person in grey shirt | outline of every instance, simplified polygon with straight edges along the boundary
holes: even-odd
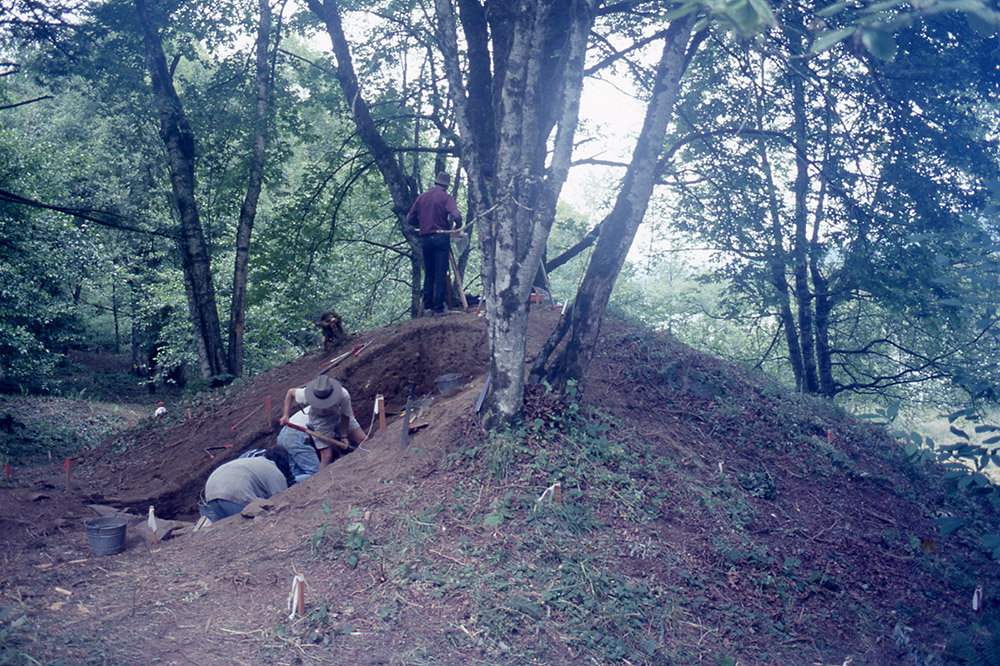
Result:
[[[256,499],[267,499],[287,489],[295,481],[291,469],[288,452],[281,446],[275,446],[268,449],[263,456],[258,457],[240,458],[224,463],[213,471],[207,480],[203,498],[199,505],[200,514],[213,523],[240,512],[246,506]]]

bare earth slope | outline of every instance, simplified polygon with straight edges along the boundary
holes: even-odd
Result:
[[[354,336],[338,353],[315,352],[196,404],[172,404],[167,419],[148,420],[107,446],[74,460],[71,492],[66,492],[63,464],[17,470],[14,481],[0,487],[0,663],[135,664],[793,664],[1000,664],[995,603],[975,615],[969,603],[977,583],[990,595],[1000,569],[965,531],[941,538],[933,522],[935,512],[959,513],[996,527],[993,510],[948,496],[936,478],[906,464],[897,443],[820,401],[807,400],[673,342],[609,321],[585,397],[563,401],[537,388],[529,392],[526,425],[487,440],[475,420],[474,404],[485,379],[488,357],[483,320],[466,314],[418,320]],[[202,483],[215,466],[248,448],[273,443],[284,391],[309,381],[328,360],[370,342],[329,371],[350,389],[359,421],[368,428],[376,394],[384,394],[390,421],[357,451],[284,493],[254,519],[237,517],[153,544],[142,535],[142,517],[151,504],[161,517],[192,521]],[[96,515],[93,503],[135,513],[123,554],[91,557],[82,521]],[[426,402],[419,420],[427,423],[401,451],[401,412],[409,379]],[[306,616],[289,618],[286,601],[294,573],[306,577]],[[557,321],[555,312],[533,312],[529,349],[537,349]],[[462,372],[463,385],[441,396],[434,377]],[[544,491],[558,480],[561,503]]]

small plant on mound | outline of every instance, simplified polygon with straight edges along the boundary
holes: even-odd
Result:
[[[352,569],[357,567],[362,555],[370,551],[372,544],[366,533],[365,525],[360,520],[364,512],[355,507],[348,512],[348,518],[349,522],[343,530],[330,530],[330,518],[323,520],[308,539],[308,545],[311,556],[315,558],[334,559],[341,555],[345,557],[346,564]],[[325,502],[322,511],[325,515],[330,513],[329,505]]]

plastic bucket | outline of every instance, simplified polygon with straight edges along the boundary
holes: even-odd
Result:
[[[462,374],[458,373],[452,373],[439,376],[435,380],[440,393],[445,393],[449,390],[462,384]]]
[[[122,552],[125,548],[125,538],[127,521],[120,516],[112,515],[92,519],[85,521],[90,549],[92,554],[96,556],[110,555]]]

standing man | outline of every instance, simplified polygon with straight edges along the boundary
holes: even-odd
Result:
[[[447,192],[450,182],[450,176],[445,172],[438,172],[433,187],[417,197],[406,218],[407,223],[419,229],[424,266],[423,299],[423,310],[425,316],[444,314],[447,276],[450,248],[450,234],[446,233],[452,228],[452,221],[461,222],[462,216],[453,197]]]
[[[322,373],[303,388],[287,389],[280,424],[286,427],[290,421],[292,405],[308,406],[308,428],[328,438],[335,439],[347,438],[352,451],[367,439],[366,434],[354,416],[349,393],[339,382]],[[313,438],[313,444],[319,451],[319,469],[325,468],[333,459],[332,444]]]

